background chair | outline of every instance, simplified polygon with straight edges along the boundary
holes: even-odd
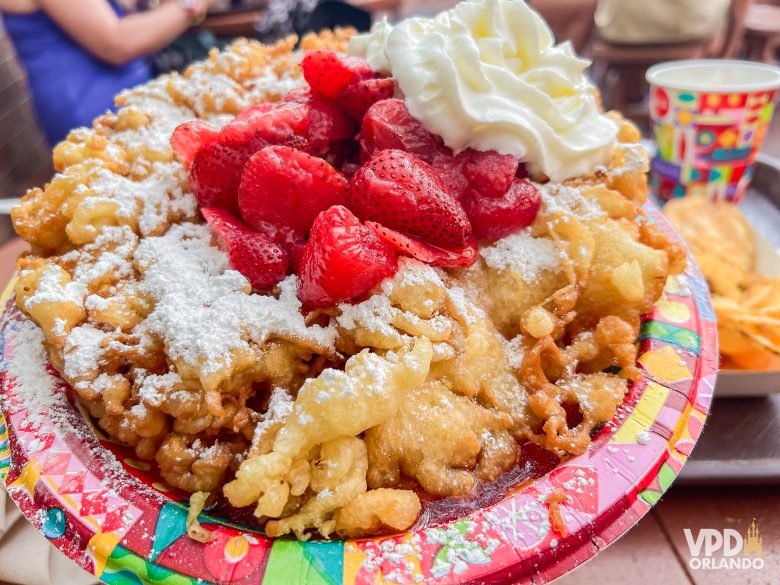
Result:
[[[752,4],[747,11],[745,23],[745,35],[746,57],[753,60],[757,60],[772,64],[776,59],[776,53],[780,45],[780,6],[773,4],[761,4]]]
[[[12,47],[5,33],[0,19],[0,198],[21,196],[28,187],[45,182],[52,173],[49,148],[36,122],[32,106],[31,98],[27,91],[24,73],[19,67]],[[9,238],[12,232],[7,216],[0,216],[0,243]]]
[[[671,44],[638,45],[616,44],[599,37],[594,40],[592,47],[592,57],[596,66],[596,81],[608,98],[605,105],[610,109],[621,110],[627,117],[637,120],[646,118],[646,109],[643,102],[645,84],[644,76],[648,68],[658,63],[673,60],[707,58],[711,57],[724,58],[734,58],[740,50],[745,31],[746,16],[753,0],[732,0],[723,31],[713,38],[690,42]]]

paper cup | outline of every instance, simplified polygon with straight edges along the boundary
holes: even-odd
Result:
[[[739,202],[745,194],[753,173],[755,160],[773,116],[780,79],[780,68],[759,63],[728,60],[688,60],[659,64],[649,69],[646,77],[651,87],[650,111],[657,148],[652,164],[651,183],[656,194],[663,200],[694,193],[705,194],[713,199]]]

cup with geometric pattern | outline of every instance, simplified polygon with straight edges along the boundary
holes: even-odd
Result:
[[[687,60],[659,64],[649,69],[646,78],[650,85],[650,111],[657,150],[651,165],[651,185],[658,198],[665,200],[690,194],[703,194],[714,200],[723,200],[738,203],[745,195],[754,171],[756,158],[772,120],[780,81],[780,68],[760,63],[731,60]]]

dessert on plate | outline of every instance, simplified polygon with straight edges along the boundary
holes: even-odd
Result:
[[[557,45],[542,18],[521,1],[470,0],[432,19],[411,19],[394,26],[381,21],[365,36],[337,30],[266,46],[243,39],[179,75],[168,75],[117,96],[118,111],[101,116],[91,128],[77,129],[53,151],[57,175],[42,189],[32,189],[12,215],[16,229],[33,249],[20,259],[16,303],[41,328],[52,363],[102,430],[157,466],[167,484],[192,494],[196,508],[222,497],[233,507],[251,508],[268,535],[354,537],[407,529],[416,523],[426,501],[467,497],[524,461],[521,445],[535,445],[558,459],[586,451],[592,431],[612,419],[637,371],[636,344],[641,319],[659,298],[668,276],[684,270],[684,253],[644,217],[647,160],[636,129],[614,112],[606,115],[569,44]]]

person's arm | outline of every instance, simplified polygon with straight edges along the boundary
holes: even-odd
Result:
[[[156,9],[119,18],[106,0],[80,0],[75,3],[71,0],[39,0],[41,8],[66,32],[82,46],[101,60],[114,65],[121,65],[136,57],[152,53],[164,47],[188,28],[195,17],[204,12],[211,2],[207,0],[197,0],[186,6],[180,2],[168,2]]]

